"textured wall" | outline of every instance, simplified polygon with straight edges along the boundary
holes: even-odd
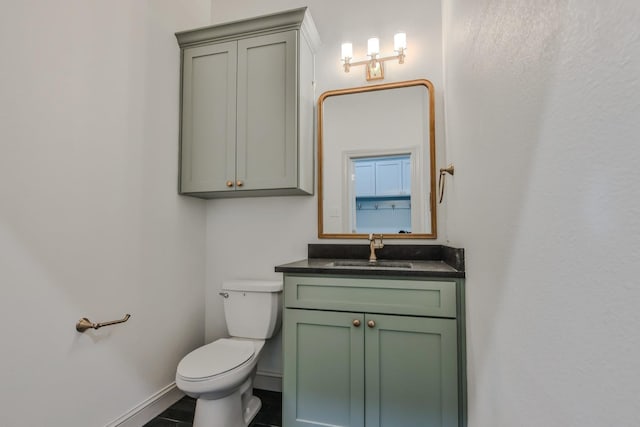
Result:
[[[454,0],[444,3],[445,89],[447,156],[457,169],[448,191],[448,235],[452,243],[466,248],[470,427],[566,427],[639,426],[640,361],[640,289],[638,285],[640,250],[640,179],[638,137],[640,130],[640,10],[637,1],[523,1]]]
[[[120,416],[173,381],[177,363],[184,354],[202,343],[204,332],[204,293],[205,207],[202,202],[176,195],[178,115],[179,50],[173,32],[208,23],[211,5],[208,1],[91,1],[72,0],[54,1],[3,1],[0,17],[0,256],[0,378],[0,426],[101,426]],[[120,318],[126,313],[133,315],[128,323],[83,334],[76,333],[74,323],[85,315],[95,322]]]

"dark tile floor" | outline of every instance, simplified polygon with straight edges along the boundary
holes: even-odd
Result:
[[[186,396],[165,411],[145,425],[144,427],[192,427],[194,413],[196,400]],[[277,392],[254,389],[254,394],[260,398],[262,402],[262,407],[250,425],[250,427],[282,427],[282,394]]]

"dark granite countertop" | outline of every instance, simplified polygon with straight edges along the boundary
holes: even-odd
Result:
[[[369,245],[310,244],[308,251],[309,258],[274,267],[276,272],[304,274],[357,275],[367,275],[413,277],[440,277],[465,278],[464,263],[464,250],[440,245],[385,245],[383,249],[375,250],[378,258],[378,263],[368,263],[369,251]]]

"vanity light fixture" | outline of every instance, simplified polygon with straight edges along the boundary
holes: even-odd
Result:
[[[404,64],[405,52],[407,47],[406,42],[406,33],[400,32],[394,35],[394,47],[395,55],[383,57],[380,57],[379,39],[375,37],[368,39],[367,44],[367,55],[370,59],[353,62],[350,61],[353,59],[353,48],[352,43],[342,43],[341,58],[345,72],[349,72],[352,66],[366,65],[366,81],[382,79],[384,78],[383,62],[391,60],[397,59],[399,64]]]

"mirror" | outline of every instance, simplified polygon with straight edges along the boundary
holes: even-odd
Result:
[[[319,96],[318,104],[318,238],[364,238],[370,233],[382,233],[385,238],[436,238],[434,96],[433,83],[425,79],[330,91]]]

